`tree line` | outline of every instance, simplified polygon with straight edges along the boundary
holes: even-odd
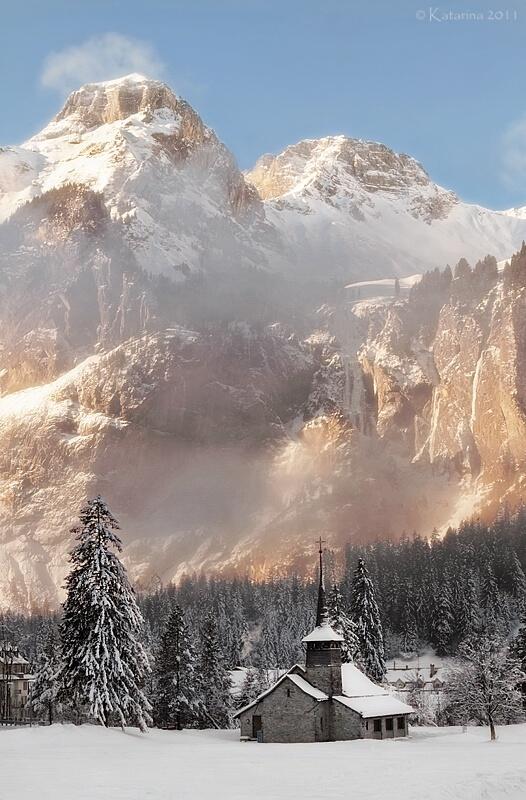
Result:
[[[4,615],[4,629],[10,628],[19,646],[37,667],[32,703],[35,710],[49,719],[96,720],[103,724],[137,724],[143,728],[152,723],[165,727],[223,727],[229,724],[233,708],[254,699],[283,670],[305,659],[301,638],[313,628],[317,581],[298,576],[276,577],[258,583],[247,578],[189,577],[179,583],[136,596],[119,559],[118,523],[100,497],[82,509],[66,585],[67,596],[61,617]],[[467,666],[470,648],[479,654],[469,663],[503,663],[510,676],[526,666],[526,628],[524,614],[526,595],[526,509],[522,507],[514,515],[503,510],[494,523],[469,522],[439,538],[404,537],[400,542],[379,541],[365,546],[348,544],[342,562],[332,553],[326,553],[331,623],[344,635],[343,659],[356,662],[374,681],[384,679],[386,658],[415,653],[431,644],[439,655],[457,656]],[[230,671],[241,664],[246,668],[245,679],[236,699],[232,697]],[[458,718],[459,703],[450,702],[450,720]]]

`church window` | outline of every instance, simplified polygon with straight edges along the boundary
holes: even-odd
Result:
[[[386,730],[388,731],[392,731],[393,729],[393,725],[394,721],[393,718],[387,718],[386,721]]]
[[[374,727],[373,729],[375,733],[381,732],[382,728],[381,721],[381,719],[375,719],[374,722]]]
[[[287,688],[287,697],[290,697],[291,696],[291,692],[290,688]]]

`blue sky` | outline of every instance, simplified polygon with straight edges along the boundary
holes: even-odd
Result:
[[[3,112],[0,121],[0,144],[19,143],[40,128],[60,108],[66,86],[74,86],[92,72],[115,69],[118,55],[103,37],[110,32],[131,40],[124,44],[126,66],[149,65],[191,103],[232,150],[243,168],[250,166],[261,153],[278,151],[300,139],[338,133],[377,140],[419,159],[436,181],[458,192],[463,198],[495,208],[526,204],[526,101],[522,87],[526,70],[526,4],[501,4],[492,19],[485,2],[429,5],[419,0],[280,0],[150,0],[142,2],[114,0],[32,0],[1,0],[0,75]],[[469,10],[480,15],[477,20],[450,17]]]

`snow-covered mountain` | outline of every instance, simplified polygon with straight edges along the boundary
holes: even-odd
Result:
[[[490,252],[503,259],[515,250],[526,235],[526,215],[496,212],[462,202],[457,196],[433,183],[421,165],[409,156],[397,154],[384,145],[338,136],[300,142],[276,156],[264,155],[244,177],[231,154],[186,102],[174,94],[167,85],[136,74],[118,80],[87,85],[70,95],[62,110],[43,130],[21,146],[0,148],[0,220],[8,219],[31,200],[40,199],[70,184],[101,197],[107,218],[118,225],[125,246],[130,247],[140,269],[178,281],[193,273],[258,268],[313,280],[355,280],[409,274],[456,261],[462,256],[475,260]],[[63,229],[45,232],[44,239],[66,235]]]
[[[472,262],[490,252],[504,260],[526,239],[525,215],[496,212],[470,205],[433,183],[418,163],[379,144],[337,137],[301,142],[277,156],[265,156],[244,176],[226,148],[192,108],[162,83],[133,75],[119,80],[85,86],[73,93],[52,123],[23,145],[0,149],[0,606],[26,608],[56,604],[67,564],[68,530],[84,497],[101,490],[123,524],[128,564],[135,580],[145,585],[156,573],[166,582],[194,570],[243,570],[257,576],[301,562],[319,532],[338,546],[350,535],[363,539],[415,529],[425,533],[474,508],[464,498],[491,494],[491,506],[523,485],[508,476],[510,463],[522,474],[525,421],[521,398],[525,361],[521,286],[509,287],[493,263],[479,266],[473,286],[458,293],[463,280],[433,276],[426,290],[414,291],[418,275],[466,255]],[[503,411],[491,418],[489,404]]]
[[[263,209],[254,189],[247,185],[232,156],[191,107],[163,84],[137,75],[131,75],[119,80],[85,86],[72,94],[59,114],[39,133],[21,147],[0,150],[0,214],[3,220],[30,200],[69,184],[102,194],[108,218],[121,224],[126,244],[132,247],[137,262],[144,270],[178,279],[195,270],[226,266],[232,259],[245,261],[247,265],[260,265],[264,260],[253,241],[264,218]]]
[[[287,243],[289,259],[306,271],[356,280],[393,275],[403,276],[449,263],[454,264],[463,256],[475,261],[489,253],[504,259],[519,246],[525,234],[526,215],[497,212],[463,202],[453,193],[435,184],[415,159],[396,153],[382,144],[339,136],[313,140],[305,140],[287,148],[278,155],[264,155],[246,175],[264,200],[267,218],[282,234]]]

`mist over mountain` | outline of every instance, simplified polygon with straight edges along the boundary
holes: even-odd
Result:
[[[70,541],[68,531],[85,496],[101,491],[124,527],[128,565],[135,580],[145,586],[155,574],[166,582],[193,571],[238,571],[258,576],[302,566],[314,537],[321,534],[334,546],[417,530],[424,535],[472,513],[493,513],[501,501],[520,498],[525,473],[524,341],[524,287],[521,256],[505,271],[496,264],[518,250],[526,236],[526,214],[497,212],[464,203],[455,194],[434,184],[421,165],[381,144],[337,136],[299,142],[276,156],[265,155],[244,175],[232,155],[194,110],[163,83],[135,75],[79,88],[45,129],[21,146],[0,148],[0,561],[0,596],[4,605],[24,609],[58,604]],[[465,257],[477,267],[438,272]]]

